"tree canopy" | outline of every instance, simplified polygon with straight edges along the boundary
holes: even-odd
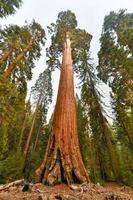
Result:
[[[13,1],[7,0],[0,0],[0,15],[1,19],[3,17],[9,16],[8,15],[13,14],[16,12],[16,8],[17,9],[21,6],[22,2],[22,0],[11,0]]]
[[[46,55],[48,59],[47,62],[49,67],[53,70],[60,67],[60,61],[59,59],[63,50],[64,40],[66,36],[66,33],[69,32],[69,35],[72,42],[72,57],[75,70],[75,71],[79,72],[78,71],[79,66],[83,65],[83,55],[85,50],[88,51],[90,47],[90,42],[92,38],[91,34],[90,34],[84,30],[81,29],[77,27],[77,22],[75,14],[73,13],[69,10],[65,11],[63,11],[59,13],[57,18],[56,23],[51,23],[51,24],[48,28],[49,31],[51,35],[51,44],[49,48],[47,49],[47,53]]]

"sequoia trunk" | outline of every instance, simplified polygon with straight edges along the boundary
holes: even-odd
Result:
[[[86,170],[84,166],[80,152],[77,129],[76,112],[75,99],[74,94],[74,90],[73,71],[71,53],[71,44],[69,39],[67,35],[67,37],[64,48],[63,58],[59,86],[57,100],[54,115],[52,128],[47,147],[44,159],[41,165],[36,172],[36,182],[42,182],[49,185],[54,185],[59,183],[64,182],[68,184],[75,183],[73,182],[80,183],[87,182],[88,178]]]

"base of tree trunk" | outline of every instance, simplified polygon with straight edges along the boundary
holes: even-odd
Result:
[[[52,152],[53,147],[52,149],[49,149],[50,153],[49,155],[49,151],[46,155],[44,161],[40,167],[36,172],[36,182],[41,182],[44,184],[50,185],[51,186],[62,183],[66,183],[69,185],[73,183],[80,183],[89,182],[89,180],[88,176],[81,159],[79,149],[76,151],[70,154],[63,154],[59,148],[53,148],[56,149]]]

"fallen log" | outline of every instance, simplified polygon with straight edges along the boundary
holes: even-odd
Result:
[[[0,192],[4,190],[11,188],[9,187],[17,186],[23,184],[24,184],[24,179],[20,179],[22,180],[17,180],[13,182],[0,186]]]

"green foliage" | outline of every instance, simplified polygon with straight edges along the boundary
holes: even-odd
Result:
[[[10,82],[10,81],[5,82],[7,83],[1,83],[0,81],[0,100],[1,104],[0,109],[1,110],[0,115],[0,132],[1,138],[4,138],[3,142],[3,146],[8,140],[7,145],[9,150],[13,148],[14,150],[17,146],[17,143],[19,135],[19,133],[21,129],[22,120],[24,115],[25,105],[25,93],[18,92],[15,84],[11,83]]]
[[[21,131],[23,127],[22,127],[25,116],[26,105],[25,100],[27,92],[27,80],[31,80],[32,76],[32,68],[35,66],[34,61],[38,59],[41,55],[41,49],[45,42],[45,32],[41,25],[34,21],[30,24],[26,24],[22,27],[15,25],[10,25],[6,27],[0,31],[0,36],[1,58],[7,51],[12,50],[6,59],[2,60],[0,70],[0,103],[1,101],[0,110],[0,127],[1,131],[0,133],[2,138],[1,154],[0,156],[3,160],[11,150],[16,151],[18,147],[18,143]],[[14,69],[7,80],[3,77],[6,70],[10,65],[10,63],[14,63],[15,66]],[[29,49],[22,58],[16,62],[13,61],[27,48]],[[26,125],[26,126],[30,127],[30,124]],[[32,121],[27,121],[30,123]]]
[[[122,180],[124,183],[125,184],[133,187],[133,166],[131,160],[132,162],[133,156],[132,151],[128,151],[130,150],[124,145],[121,145],[119,150],[120,158],[120,163],[122,175]]]
[[[6,159],[0,162],[0,183],[5,183],[10,182],[14,180],[19,179],[22,177],[22,173],[24,164],[23,162],[23,158],[21,154],[12,152]]]
[[[7,0],[0,0],[0,17],[5,17],[11,14],[14,14],[16,12],[16,8],[17,9],[21,6],[22,2],[22,0],[11,0],[13,1]]]
[[[44,46],[45,42],[45,32],[41,25],[34,21],[30,24],[25,24],[24,26],[20,27],[16,25],[10,25],[9,27],[5,27],[4,29],[0,31],[0,44],[2,57],[7,51],[11,50],[11,52],[7,58],[1,63],[0,74],[1,75],[3,75],[6,68],[7,69],[8,67],[10,62],[14,63],[15,66],[10,78],[20,86],[18,86],[21,90],[22,86],[26,88],[26,80],[31,80],[32,76],[32,68],[35,67],[35,60],[39,59],[41,55],[41,49],[43,44]],[[28,49],[24,56],[21,60],[15,61],[15,60],[25,49]]]
[[[132,89],[132,84],[128,84],[132,79],[133,71],[131,66],[133,65],[133,57],[132,55],[133,51],[132,44],[131,40],[133,39],[132,31],[133,17],[132,13],[127,13],[123,10],[120,10],[119,13],[112,12],[111,11],[109,15],[105,17],[104,22],[102,34],[100,39],[101,47],[99,53],[99,64],[97,67],[99,74],[100,78],[105,82],[108,82],[112,88],[114,93],[119,92],[123,93],[124,94],[124,98],[127,98],[129,89],[133,90]]]
[[[132,80],[133,71],[131,66],[133,66],[133,57],[132,55],[133,51],[132,44],[133,36],[132,32],[133,22],[133,14],[128,13],[124,10],[120,10],[118,13],[112,12],[107,16],[105,18],[104,23],[103,30],[100,41],[101,41],[101,48],[99,52],[99,65],[97,68],[99,72],[99,76],[100,76],[102,80],[109,83],[111,87],[113,92],[112,97],[113,98],[112,105],[115,111],[116,117],[116,125],[122,134],[121,134],[128,146],[132,149],[131,146],[133,146],[132,123],[132,109],[133,105],[132,96],[133,93]]]
[[[84,51],[85,50],[89,50],[90,46],[90,42],[92,38],[92,37],[89,33],[84,30],[77,28],[77,21],[74,13],[73,13],[69,10],[65,11],[60,12],[56,21],[56,23],[52,23],[50,27],[48,27],[49,31],[51,34],[51,44],[49,48],[47,50],[47,59],[48,57],[47,63],[50,69],[53,70],[60,67],[60,61],[59,59],[63,51],[63,46],[65,41],[66,35],[69,31],[69,35],[72,42],[72,53],[73,63],[75,67],[75,71],[77,71],[78,65],[82,64],[83,65],[82,59],[82,55]]]
[[[91,157],[90,153],[91,155],[90,145],[90,141],[89,134],[90,136],[89,127],[89,118],[87,114],[86,116],[85,108],[83,107],[81,99],[80,100],[78,96],[77,96],[76,100],[77,116],[78,134],[79,140],[81,151],[82,157],[85,165],[89,175],[90,173],[91,164],[90,161]]]
[[[41,25],[33,20],[29,25],[26,21],[25,26],[12,25],[6,26],[0,30],[0,91],[0,138],[1,136],[0,144],[0,176],[1,182],[9,182],[15,179],[22,177],[24,165],[23,160],[23,153],[18,150],[18,144],[21,139],[21,149],[22,151],[25,144],[31,123],[32,116],[31,107],[27,106],[27,102],[25,100],[27,93],[27,81],[32,79],[32,68],[35,67],[35,61],[39,59],[41,55],[42,46],[46,45],[45,44],[45,32]],[[6,1],[0,0],[0,17],[5,17],[16,12],[16,9],[19,8],[22,2],[21,0]],[[47,109],[44,103],[39,114],[38,119],[39,126],[43,124],[46,120],[46,111]],[[48,101],[51,101],[52,91],[49,90],[49,94],[47,93],[45,88],[45,104],[47,105]],[[13,69],[6,80],[5,75],[4,77],[6,71],[13,63]],[[49,87],[51,82],[51,76],[47,71],[47,81],[43,79]],[[20,137],[23,128],[23,133],[22,140]],[[44,112],[42,109],[44,107]]]
[[[7,128],[8,128],[7,124],[3,124],[5,125],[1,125],[0,128],[0,139],[1,137],[0,144],[0,160],[6,157],[8,153],[8,146],[9,148],[8,143],[8,139]]]
[[[19,134],[21,130],[22,120],[24,115],[25,101],[25,94],[22,94],[18,92],[16,87],[15,84],[11,83],[9,81],[4,84],[0,84],[0,97],[1,105],[0,110],[1,108],[0,117],[0,139],[1,137],[0,144],[0,182],[3,183],[9,182],[22,177],[23,164],[23,160],[22,155],[18,154],[17,153],[17,148],[18,144]]]
[[[52,23],[51,22],[51,26],[48,27],[49,32],[53,34],[54,34],[52,39],[55,44],[56,42],[56,46],[57,44],[60,50],[61,52],[62,50],[62,48],[66,37],[66,33],[68,32],[72,33],[71,32],[76,29],[77,25],[77,22],[75,14],[73,13],[69,10],[68,10],[63,12],[63,11],[59,13],[56,21],[56,24]]]
[[[114,110],[115,119],[114,126],[116,133],[116,138],[118,143],[117,145],[121,150],[119,153],[122,178],[123,182],[127,184],[132,185],[132,181],[133,172],[132,167],[129,167],[132,161],[133,143],[133,117],[132,113],[133,107],[133,103],[132,99],[133,93],[133,84],[132,80],[133,72],[132,68],[133,64],[133,48],[132,44],[133,36],[132,32],[133,28],[133,13],[128,13],[124,10],[121,10],[117,13],[111,11],[109,15],[105,16],[101,38],[100,37],[101,47],[99,53],[99,64],[97,67],[99,74],[99,76],[104,82],[109,84],[112,90],[111,96],[112,98],[112,106]]]
[[[91,78],[90,87],[88,84],[84,84],[82,88],[81,98],[84,103],[83,106],[87,108],[85,109],[88,114],[89,118],[90,134],[91,147],[93,147],[92,154],[93,157],[94,155],[93,166],[93,179],[96,181],[102,180],[101,179],[106,181],[109,180],[118,179],[120,176],[119,163],[117,155],[116,145],[115,145],[113,137],[113,133],[104,115],[103,116],[103,111],[100,102],[100,100],[96,91],[93,80]]]
[[[126,97],[130,86],[128,83],[129,80],[132,80],[133,71],[131,66],[133,65],[133,59],[132,52],[133,54],[132,42],[133,36],[132,32],[133,26],[133,17],[132,13],[127,13],[123,10],[120,10],[118,13],[112,12],[107,16],[105,17],[104,21],[102,34],[100,39],[101,47],[99,53],[99,64],[97,68],[99,72],[99,75],[103,81],[108,82],[112,88],[115,93],[116,88],[120,87],[120,90],[124,91]]]
[[[35,84],[32,88],[32,92],[34,100],[36,101],[41,97],[40,103],[41,101],[41,106],[43,107],[45,115],[47,114],[49,104],[52,102],[52,93],[53,95],[52,86],[51,73],[49,69],[47,67],[39,76]]]
[[[45,125],[45,129],[40,130],[39,136],[36,149],[34,147],[36,138],[38,131],[38,127],[39,126],[35,127],[34,132],[34,137],[32,139],[28,156],[28,158],[25,165],[25,170],[24,174],[25,178],[29,180],[30,181],[34,182],[35,178],[35,170],[39,167],[42,162],[42,161],[44,158],[45,153],[50,132],[50,128],[48,124],[46,127]]]

